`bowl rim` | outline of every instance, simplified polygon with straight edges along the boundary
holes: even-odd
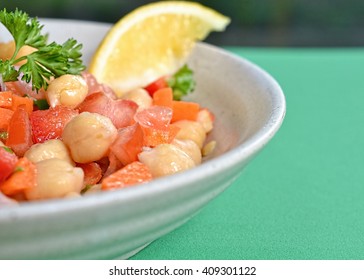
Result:
[[[147,184],[142,184],[135,187],[94,194],[72,199],[54,199],[42,201],[22,203],[18,205],[1,207],[0,212],[0,224],[16,217],[17,220],[42,217],[63,212],[73,212],[81,209],[85,210],[90,208],[106,206],[115,203],[122,203],[126,201],[138,199],[154,194],[184,188],[186,184],[201,180],[214,174],[217,168],[220,170],[226,170],[247,159],[263,148],[276,133],[282,125],[286,112],[286,100],[280,85],[268,72],[249,60],[219,47],[203,42],[198,42],[197,46],[215,51],[247,65],[266,79],[275,89],[271,91],[272,103],[271,114],[268,121],[256,132],[242,143],[218,156],[210,159],[202,164],[191,169],[183,172],[160,178],[155,179]],[[106,28],[109,24],[80,20],[73,20],[55,19],[54,21],[62,22],[67,21],[86,24],[103,24]],[[53,19],[41,18],[46,21],[53,21]]]

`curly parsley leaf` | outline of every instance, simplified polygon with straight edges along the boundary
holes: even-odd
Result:
[[[11,61],[7,60],[4,61],[0,59],[0,75],[2,76],[2,80],[3,82],[8,81],[16,81],[19,74],[18,72],[13,65]]]
[[[16,48],[13,59],[23,45],[27,45],[36,48],[43,47],[46,43],[46,36],[41,35],[41,31],[43,27],[35,18],[31,19],[29,17],[26,13],[17,9],[13,12],[8,12],[4,8],[0,13],[0,21],[8,30],[12,35],[16,44]]]
[[[82,44],[78,44],[76,40],[70,39],[61,45],[54,42],[47,44],[47,36],[40,34],[43,27],[36,18],[30,18],[28,14],[17,9],[13,12],[9,12],[5,9],[0,11],[0,21],[10,32],[15,42],[15,51],[12,57],[8,60],[0,60],[0,73],[4,82],[17,80],[21,73],[23,74],[21,79],[32,84],[32,88],[38,90],[42,88],[47,89],[50,77],[58,77],[65,74],[78,74],[85,69],[81,59],[81,52]],[[19,51],[25,45],[35,48],[36,50],[28,55],[16,58]],[[26,61],[18,70],[15,66],[19,61]]]
[[[185,65],[179,69],[172,77],[167,80],[168,84],[173,90],[173,99],[176,100],[181,100],[182,97],[190,93],[194,90],[195,86],[195,83],[193,75],[193,71],[186,65]]]

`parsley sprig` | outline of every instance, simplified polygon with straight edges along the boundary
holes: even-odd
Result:
[[[69,39],[61,45],[54,42],[47,44],[48,37],[41,33],[43,27],[36,18],[30,18],[28,14],[17,9],[13,12],[9,12],[5,9],[0,11],[0,21],[8,30],[12,36],[15,42],[15,51],[12,57],[8,60],[0,60],[0,74],[4,82],[11,81],[16,81],[22,73],[21,79],[28,83],[32,82],[32,89],[39,90],[42,88],[47,89],[50,77],[58,77],[65,74],[78,74],[85,69],[81,59],[81,52],[82,44],[78,44],[75,39]],[[38,49],[28,55],[16,58],[21,48],[26,45]],[[15,64],[26,59],[26,62],[19,68],[15,67]]]
[[[195,82],[192,69],[190,69],[186,64],[178,70],[175,74],[168,79],[168,86],[170,86],[173,90],[173,99],[176,100],[181,100],[183,96],[187,95],[193,91],[195,87]]]

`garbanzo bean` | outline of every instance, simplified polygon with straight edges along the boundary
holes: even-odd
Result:
[[[26,157],[31,161],[35,163],[44,160],[52,158],[56,158],[64,160],[68,162],[73,165],[74,165],[74,163],[65,144],[60,140],[58,139],[53,139],[46,141],[43,143],[39,143],[32,145],[29,149],[24,155]]]
[[[68,198],[72,199],[73,198],[77,198],[83,196],[78,192],[71,192],[67,193],[64,197],[64,198]]]
[[[193,141],[188,139],[184,140],[178,139],[174,139],[171,144],[175,145],[176,146],[187,154],[189,155],[196,165],[200,164],[202,160],[202,156],[201,151],[197,144]]]
[[[68,122],[63,131],[62,136],[63,141],[69,149],[73,160],[79,163],[86,163],[99,160],[107,155],[110,146],[117,136],[117,130],[109,118],[96,113],[83,112],[72,119],[72,120]]]
[[[209,111],[205,109],[203,109],[199,111],[197,117],[197,122],[198,122],[202,125],[205,130],[206,133],[210,132],[213,128],[213,117]]]
[[[69,193],[80,192],[83,187],[84,172],[81,168],[72,166],[69,162],[55,158],[47,159],[36,163],[37,177],[37,183],[35,188],[31,189],[25,191],[25,197],[29,200],[37,200],[55,198],[59,198],[63,197]]]
[[[87,195],[101,192],[102,190],[101,186],[103,185],[100,184],[97,184],[90,186],[87,190],[83,195]]]
[[[180,129],[175,138],[178,139],[184,140],[188,139],[194,141],[198,146],[201,149],[206,138],[206,134],[205,130],[201,124],[199,122],[195,121],[186,120],[182,120],[180,121],[174,122],[172,125],[179,127]]]
[[[88,87],[86,82],[82,76],[66,74],[59,77],[51,81],[48,88],[46,92],[46,97],[50,106],[54,107],[58,105],[63,105],[73,109],[77,107],[86,97],[88,93]]]
[[[139,107],[138,106],[138,111],[145,109],[151,106],[153,102],[153,100],[152,98],[147,91],[142,88],[137,88],[123,95],[122,98],[134,101]]]
[[[215,149],[217,144],[216,141],[213,140],[204,145],[204,147],[202,149],[202,156],[207,156],[211,154]]]
[[[153,177],[159,177],[172,174],[195,167],[195,163],[190,156],[176,146],[171,144],[161,144],[153,148],[149,149],[142,152],[138,155],[139,161],[147,165],[151,172]]]

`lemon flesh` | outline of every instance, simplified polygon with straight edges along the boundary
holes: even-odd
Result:
[[[124,93],[138,87],[142,87],[165,75],[170,75],[177,71],[186,61],[196,41],[204,40],[211,31],[223,31],[230,22],[229,18],[211,9],[194,2],[174,1],[163,1],[141,6],[121,19],[109,30],[90,61],[89,71],[102,83],[106,83],[120,96]]]

